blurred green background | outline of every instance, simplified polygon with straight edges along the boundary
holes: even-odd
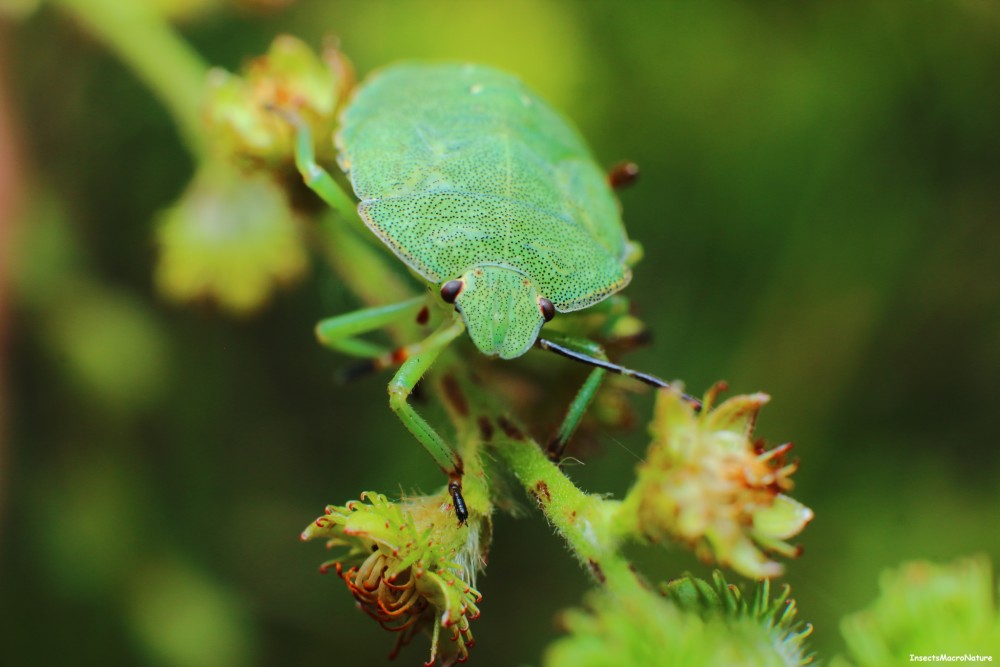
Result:
[[[1000,6],[989,1],[796,3],[682,2],[220,2],[162,2],[184,13],[178,27],[208,62],[234,70],[285,31],[316,45],[334,32],[361,75],[398,58],[445,58],[488,62],[516,73],[577,123],[603,165],[631,158],[643,168],[640,184],[622,194],[626,224],[647,251],[628,292],[657,341],[627,358],[630,365],[684,381],[697,394],[722,377],[735,391],[772,393],[757,431],[772,443],[793,440],[802,465],[794,495],[817,511],[787,572],[804,619],[815,622],[814,646],[828,658],[841,649],[838,619],[875,598],[878,572],[909,558],[945,560],[977,551],[1000,557],[997,390],[1000,362]],[[164,109],[123,64],[58,10],[44,6],[0,25],[3,95],[7,107],[0,207],[4,392],[0,492],[0,636],[4,665],[126,664],[215,666],[384,663],[394,639],[357,611],[340,582],[316,574],[323,548],[299,543],[297,533],[330,502],[341,503],[363,490],[432,490],[443,482],[431,461],[388,413],[383,376],[340,388],[332,377],[347,361],[320,349],[311,335],[315,320],[351,308],[354,301],[317,257],[303,280],[250,319],[171,304],[153,284],[155,215],[179,196],[194,167]],[[578,602],[589,582],[537,513],[498,516],[472,659],[478,666],[536,664],[556,630],[557,611]],[[607,433],[572,477],[590,491],[622,493],[646,438],[641,426],[630,433]],[[663,578],[702,567],[676,548],[634,553],[646,571]],[[404,650],[400,665],[426,659],[425,642]],[[652,401],[648,394],[635,399],[644,424]]]

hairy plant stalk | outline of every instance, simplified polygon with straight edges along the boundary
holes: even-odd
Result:
[[[628,563],[619,552],[620,542],[615,524],[619,502],[583,492],[545,455],[542,448],[496,399],[487,389],[472,380],[466,365],[453,358],[439,366],[445,384],[451,387],[442,393],[457,432],[465,435],[458,440],[466,445],[459,452],[468,459],[470,451],[475,451],[479,460],[482,456],[480,449],[485,445],[515,477],[528,494],[532,496],[550,523],[563,538],[583,567],[600,583],[612,588],[631,587],[637,580]],[[470,471],[467,467],[466,478],[470,478]]]
[[[553,463],[544,455],[539,445],[533,439],[504,437],[494,444],[494,449],[529,494],[533,496],[548,520],[563,538],[576,557],[597,582],[614,589],[630,589],[637,581],[628,561],[619,553],[620,543],[616,536],[614,523],[618,502],[583,492]]]

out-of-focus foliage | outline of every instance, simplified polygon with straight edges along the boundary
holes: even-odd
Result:
[[[630,595],[616,595],[603,591],[591,594],[587,600],[588,610],[572,610],[563,615],[562,620],[570,634],[552,645],[546,654],[545,664],[549,667],[573,666],[594,667],[615,664],[660,666],[689,665],[716,667],[751,665],[762,667],[795,667],[812,663],[812,656],[804,649],[803,640],[811,632],[795,620],[794,600],[787,599],[787,591],[772,602],[766,579],[750,596],[750,604],[739,589],[730,589],[718,573],[715,578],[716,588],[704,581],[689,577],[672,582],[665,597],[648,588],[638,586]],[[699,588],[705,597],[699,598],[692,588]]]
[[[873,600],[879,571],[914,558],[942,561],[978,550],[1000,558],[994,386],[1000,373],[1000,203],[996,185],[1000,176],[1000,13],[990,1],[867,3],[619,2],[301,1],[277,12],[229,2],[186,15],[182,30],[209,62],[232,71],[266,50],[276,33],[293,33],[315,47],[334,32],[362,76],[383,64],[408,57],[482,61],[514,72],[577,123],[603,165],[631,158],[643,169],[639,183],[621,195],[626,224],[646,250],[627,293],[657,340],[626,358],[630,365],[684,381],[695,393],[724,376],[738,394],[765,390],[774,398],[755,430],[762,438],[793,437],[802,462],[795,494],[818,516],[803,536],[804,555],[787,569],[801,613],[814,624],[813,646],[823,656],[844,651],[838,619]],[[165,301],[154,288],[156,215],[179,197],[194,174],[170,116],[133,74],[54,7],[45,3],[19,23],[4,23],[0,78],[14,119],[29,203],[16,222],[15,292],[7,339],[0,525],[0,643],[12,664],[186,664],[195,653],[211,665],[328,664],[333,644],[342,664],[384,664],[382,632],[315,575],[315,551],[297,541],[301,520],[328,499],[365,488],[427,490],[442,484],[437,469],[388,413],[382,377],[339,388],[330,378],[348,361],[318,349],[311,336],[314,321],[358,305],[320,261],[306,265],[301,288],[282,292],[252,320],[234,322],[212,306],[184,307]],[[476,626],[475,665],[535,663],[552,637],[553,614],[578,603],[584,578],[541,520],[501,517],[481,590],[489,602]],[[646,436],[638,429],[578,438],[570,475],[589,491],[624,493]],[[532,353],[497,370],[527,401],[576,387],[581,369]],[[664,576],[702,568],[679,551],[640,550],[635,560]],[[652,400],[640,395],[632,400],[645,424]],[[149,632],[165,619],[198,624]],[[535,426],[545,436],[559,417],[555,414]],[[407,648],[400,660],[423,659],[422,649]]]
[[[75,236],[61,203],[49,192],[37,192],[32,196],[27,218],[33,222],[17,228],[15,239],[18,251],[13,258],[13,281],[22,307],[37,320],[39,336],[61,367],[61,380],[106,411],[129,410],[154,400],[164,384],[167,340],[157,316],[148,304],[126,290],[103,284],[92,275],[79,247],[81,240]]]
[[[247,313],[260,307],[267,299],[277,283],[287,283],[301,276],[306,267],[307,257],[300,236],[299,222],[291,209],[285,191],[265,174],[252,175],[242,173],[227,162],[210,162],[201,168],[178,204],[165,211],[158,223],[156,234],[160,256],[155,271],[157,284],[164,294],[179,301],[191,301],[201,297],[211,298],[235,313]]]
[[[981,556],[940,566],[925,562],[913,562],[905,564],[897,570],[887,571],[880,576],[880,596],[868,609],[847,616],[841,624],[851,658],[861,667],[874,667],[891,663],[911,654],[922,656],[997,656],[1000,652],[1000,615],[997,611],[997,592],[990,560]]]

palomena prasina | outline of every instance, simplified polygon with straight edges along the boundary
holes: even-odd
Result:
[[[316,327],[321,342],[348,354],[372,358],[376,367],[403,362],[389,386],[390,406],[450,478],[449,489],[460,522],[469,516],[461,495],[462,464],[457,455],[407,401],[411,391],[442,350],[465,330],[482,353],[508,359],[522,355],[537,342],[541,347],[597,366],[569,409],[549,451],[558,456],[596,392],[606,370],[622,373],[657,386],[668,386],[663,380],[610,363],[599,346],[589,341],[556,336],[539,340],[539,330],[556,313],[588,308],[625,287],[631,278],[630,260],[639,255],[638,248],[628,240],[610,184],[571,125],[515,77],[483,65],[406,63],[388,67],[367,78],[344,110],[336,139],[340,164],[360,201],[356,208],[367,226],[413,271],[438,290],[441,299],[454,305],[458,314],[408,352],[388,354],[355,336],[415,313],[426,304],[424,297],[329,318]],[[291,116],[297,128],[296,162],[305,180],[327,203],[345,213],[353,203],[314,159],[311,137],[305,124]]]
[[[632,276],[626,261],[632,251],[612,189],[574,128],[515,77],[482,65],[446,65],[404,64],[382,70],[361,87],[343,115],[338,140],[340,162],[360,200],[358,211],[367,225],[415,272],[434,285],[457,279],[463,285],[454,302],[474,343],[483,353],[509,359],[522,355],[533,345],[544,322],[543,298],[561,313],[586,308],[625,287]]]

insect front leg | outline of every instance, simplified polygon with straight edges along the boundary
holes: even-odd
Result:
[[[583,416],[593,400],[607,372],[605,368],[595,367],[590,373],[571,403],[560,427],[554,436],[549,441],[546,452],[549,459],[558,462],[562,457],[568,443],[578,426]],[[565,345],[587,355],[607,362],[607,356],[602,346],[589,340],[569,337],[560,336],[559,341]],[[544,348],[544,344],[539,345]]]
[[[369,332],[410,317],[418,317],[426,303],[426,297],[421,296],[394,304],[363,309],[319,321],[315,329],[318,340],[325,346],[351,356],[367,359],[364,363],[347,371],[344,377],[350,377],[392,366],[392,360],[399,356],[398,352],[356,337],[357,335]]]
[[[553,460],[557,460],[561,457],[569,438],[575,430],[582,416],[593,399],[603,377],[603,371],[609,371],[633,378],[651,386],[659,388],[671,389],[671,385],[657,376],[635,370],[610,362],[601,346],[589,340],[554,333],[547,339],[539,338],[537,344],[540,348],[595,367],[572,403],[562,426],[548,446],[548,455]],[[701,410],[701,402],[692,396],[681,392],[680,396],[697,410]]]
[[[461,490],[462,461],[434,429],[411,406],[408,399],[414,388],[440,354],[442,350],[464,331],[464,325],[459,317],[445,323],[424,341],[404,348],[407,358],[388,385],[390,406],[406,427],[428,452],[439,466],[450,478],[449,490],[454,500],[456,515],[460,522],[464,522],[468,516]]]
[[[343,215],[348,216],[355,210],[356,205],[353,199],[340,187],[327,170],[316,161],[312,132],[305,121],[297,114],[291,111],[274,108],[274,112],[279,114],[295,128],[295,139],[294,154],[296,167],[302,176],[305,184],[324,200],[329,206]]]

